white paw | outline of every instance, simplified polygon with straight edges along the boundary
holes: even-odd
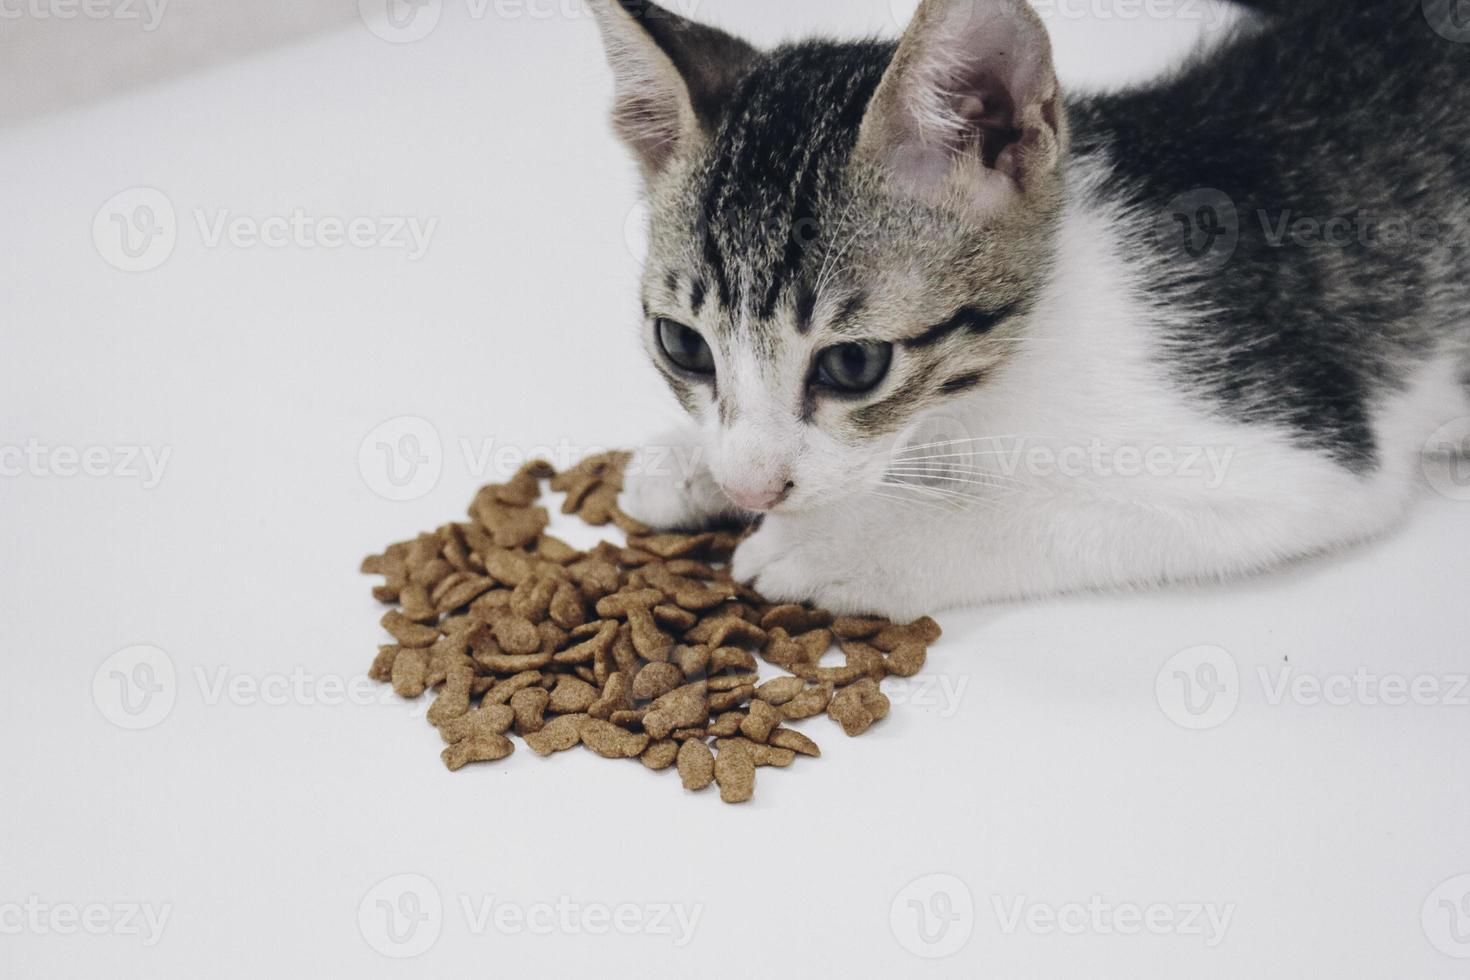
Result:
[[[631,462],[624,477],[624,487],[620,497],[620,507],[631,517],[654,528],[669,530],[699,530],[731,512],[731,505],[719,491],[707,469],[701,466],[691,473],[683,473],[669,463],[667,457],[662,460],[639,451]]]
[[[818,607],[840,615],[884,615],[899,621],[908,621],[934,611],[925,600],[912,594],[912,582],[883,570],[866,550],[847,551],[819,538],[805,538],[776,518],[768,518],[764,526],[740,545],[732,559],[731,572],[737,580],[751,584],[766,599],[773,602],[809,602]]]

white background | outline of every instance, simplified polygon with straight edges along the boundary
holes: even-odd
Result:
[[[472,975],[983,977],[1465,977],[1470,965],[1447,929],[1470,868],[1469,706],[1317,705],[1270,696],[1282,669],[1323,678],[1360,671],[1447,680],[1465,672],[1470,503],[1429,493],[1400,534],[1352,553],[1234,587],[1069,600],[947,614],[921,690],[865,738],[849,741],[823,718],[804,725],[827,752],[788,771],[760,770],[757,801],[739,809],[681,791],[675,776],[571,753],[543,762],[523,747],[505,763],[446,773],[436,732],[402,703],[326,704],[320,683],[360,678],[382,638],[358,559],[383,544],[459,517],[477,485],[502,474],[471,461],[485,447],[626,445],[648,436],[675,411],[635,345],[637,241],[633,168],[606,132],[609,82],[586,15],[536,17],[522,4],[474,17],[464,0],[446,0],[437,29],[416,44],[387,43],[360,24],[189,77],[1,131],[0,445],[169,451],[162,480],[38,472],[0,478],[0,732],[0,974],[17,977],[467,976]],[[1185,52],[1221,10],[1187,3],[1168,17],[1122,18],[1122,8],[1099,0],[1048,16],[1066,83],[1113,84],[1150,76]],[[226,212],[257,222],[298,209],[314,217],[402,216],[437,222],[428,253],[416,262],[395,249],[210,246],[196,223]],[[688,944],[664,934],[513,933],[467,920],[461,899],[521,907],[565,901],[583,908],[676,905],[701,916]],[[898,31],[888,0],[708,0],[697,13],[766,42],[823,28],[848,36]],[[94,215],[119,191],[158,188],[176,211],[177,245],[157,269],[129,274],[110,267],[92,237]],[[1225,934],[1132,935],[1090,922],[1077,935],[1004,925],[1015,904],[1060,912],[1095,898],[1105,905],[1229,908]],[[358,448],[379,424],[405,415],[426,419],[439,438],[440,479],[417,500],[389,502]],[[93,678],[115,652],[141,643],[162,649],[175,670],[173,710],[147,731],[123,731],[108,669],[96,697]],[[155,945],[121,927],[71,936],[13,914],[32,900],[60,909],[142,902],[171,915]],[[378,898],[397,899],[402,874],[423,876],[444,910],[417,933],[418,958],[388,959]],[[1187,730],[1176,654],[1212,644],[1228,685],[1202,731]],[[246,692],[212,698],[219,678],[262,684],[301,672],[316,684],[274,706]],[[926,944],[911,899],[929,913]]]

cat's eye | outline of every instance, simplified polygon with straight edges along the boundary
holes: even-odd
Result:
[[[667,318],[657,318],[656,331],[659,345],[666,357],[678,368],[696,374],[711,375],[715,374],[715,365],[712,352],[707,342],[697,331]]]
[[[861,393],[869,391],[882,382],[890,369],[893,353],[893,344],[878,342],[853,342],[833,346],[818,354],[815,383],[846,393]]]

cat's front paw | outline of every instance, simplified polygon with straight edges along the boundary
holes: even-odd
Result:
[[[869,549],[856,540],[851,548],[824,536],[807,536],[778,518],[768,518],[765,524],[737,548],[730,568],[735,579],[752,585],[767,601],[808,603],[839,615],[882,615],[905,623],[933,611],[932,598],[915,594],[915,580],[894,575],[880,567]]]
[[[632,518],[652,527],[664,530],[698,531],[731,513],[731,505],[720,491],[706,468],[699,466],[691,472],[680,472],[652,454],[641,451],[635,454],[625,472],[620,500],[620,508]]]

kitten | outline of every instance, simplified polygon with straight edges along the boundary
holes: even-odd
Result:
[[[1072,591],[1230,578],[1359,541],[1394,525],[1414,496],[1426,437],[1445,422],[1470,413],[1470,260],[1470,45],[1452,41],[1456,0],[1282,1],[1244,21],[1228,41],[1158,83],[1108,95],[1066,95],[1059,89],[1044,25],[1022,0],[924,0],[899,44],[808,42],[765,51],[639,0],[592,0],[616,79],[614,125],[639,162],[653,219],[643,295],[643,343],[693,423],[633,461],[624,505],[633,516],[662,527],[693,528],[732,514],[762,521],[734,558],[734,572],[771,598],[906,618],[944,607]],[[703,454],[693,473],[658,464],[670,446]]]

